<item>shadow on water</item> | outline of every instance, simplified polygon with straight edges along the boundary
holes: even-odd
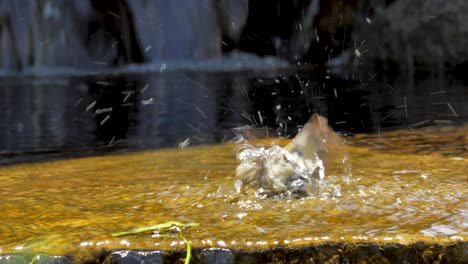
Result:
[[[279,136],[291,137],[313,112],[318,112],[329,117],[330,123],[336,130],[349,133],[378,132],[389,129],[410,129],[433,125],[457,125],[465,123],[468,109],[465,103],[465,86],[455,81],[430,78],[417,81],[398,80],[391,84],[371,80],[364,84],[328,76],[324,71],[318,69],[309,71],[289,72],[251,72],[211,73],[175,72],[153,75],[141,75],[57,78],[3,79],[0,83],[0,164],[140,150],[173,147],[183,142],[193,145],[223,142],[233,138],[232,128],[244,125],[268,126],[275,129]]]

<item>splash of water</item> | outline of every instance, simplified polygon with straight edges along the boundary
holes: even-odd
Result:
[[[274,196],[295,195],[300,197],[317,195],[320,189],[325,186],[325,170],[323,158],[334,152],[332,148],[343,144],[342,140],[328,125],[328,119],[317,114],[313,114],[300,132],[284,147],[274,145],[270,148],[259,147],[255,147],[249,144],[244,136],[247,129],[243,128],[237,129],[239,147],[237,157],[241,162],[236,170],[237,181],[235,186],[239,193],[244,189],[254,189],[256,195],[269,196]]]
[[[310,158],[305,158],[296,152],[290,152],[280,146],[274,145],[270,148],[260,147],[255,147],[248,143],[243,137],[238,140],[239,147],[237,155],[237,159],[241,162],[235,171],[238,178],[235,183],[235,187],[238,192],[248,189],[253,189],[256,196],[288,196],[293,195],[302,197],[305,196],[316,195],[320,187],[324,184],[325,168],[322,161],[316,153]]]

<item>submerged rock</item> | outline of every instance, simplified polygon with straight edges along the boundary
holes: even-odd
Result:
[[[276,146],[269,148],[260,147],[260,148],[253,147],[244,140],[241,146],[241,150],[236,157],[241,161],[236,170],[236,187],[238,191],[245,187],[254,189],[256,194],[270,196],[281,195],[288,195],[292,194],[302,196],[308,196],[316,193],[317,187],[324,178],[325,174],[325,169],[322,159],[333,145],[337,145],[341,144],[341,140],[328,125],[327,119],[315,113],[301,131],[289,144],[284,147]]]
[[[157,263],[164,263],[165,258],[164,257],[164,253],[158,250],[152,251],[130,251],[125,250],[121,251],[117,251],[110,254],[107,259],[106,263],[112,263],[110,264],[119,263]]]
[[[0,255],[0,264],[24,264],[28,263],[41,264],[67,264],[71,263],[70,257],[64,256],[57,256],[40,253],[40,254],[31,253],[23,252],[25,253],[20,253],[8,255]]]

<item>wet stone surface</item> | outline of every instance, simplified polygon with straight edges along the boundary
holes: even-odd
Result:
[[[199,256],[200,262],[204,263],[228,264],[235,263],[235,258],[236,256],[234,252],[228,249],[218,248],[209,248],[211,249],[206,249],[202,250]]]
[[[268,199],[234,191],[233,172],[238,163],[234,155],[234,143],[118,155],[0,167],[0,193],[6,197],[0,204],[0,263],[183,263],[186,257],[186,245],[179,235],[165,232],[164,228],[152,234],[148,232],[116,237],[112,234],[175,221],[198,224],[183,230],[183,235],[193,247],[190,263],[468,263],[468,255],[466,217],[467,191],[459,186],[465,181],[468,157],[465,148],[467,126],[427,130],[399,131],[377,135],[358,135],[347,139],[349,145],[345,149],[352,162],[352,175],[348,175],[340,160],[330,162],[325,185],[317,196],[303,199]],[[258,141],[258,144],[286,145],[285,139]]]
[[[360,243],[326,242],[321,244],[297,247],[275,247],[260,249],[235,249],[217,248],[193,249],[190,263],[217,264],[246,263],[244,264],[255,263],[468,263],[468,242],[460,242],[443,244],[420,242],[407,245],[394,243]],[[129,264],[162,263],[184,263],[186,251],[165,251],[157,250],[153,251],[121,250],[112,252],[104,251],[95,255],[95,259],[80,260],[73,257],[41,255],[28,256],[18,254],[0,256],[0,264],[34,263],[39,264],[51,263],[55,264],[84,263]]]
[[[0,256],[0,264],[24,264],[28,263],[35,264],[67,264],[72,263],[70,259],[66,256],[54,256],[43,254],[24,254],[1,255]]]
[[[164,254],[160,251],[141,252],[135,251],[118,251],[114,252],[107,258],[106,263],[110,263],[114,264],[121,263],[119,264],[148,263],[164,263]]]
[[[247,264],[252,263],[468,263],[468,242],[462,242],[443,244],[420,242],[408,245],[392,243],[355,243],[328,242],[317,245],[294,247],[276,247],[252,250],[233,250],[221,248],[193,249],[190,263],[217,264],[243,263]],[[127,264],[148,263],[184,263],[185,252],[177,251],[145,251],[141,252],[135,251],[118,251],[111,254],[105,263],[123,263]]]

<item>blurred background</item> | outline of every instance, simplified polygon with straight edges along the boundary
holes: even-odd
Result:
[[[346,134],[373,133],[396,129],[416,129],[427,126],[449,126],[466,124],[468,109],[466,101],[468,58],[468,2],[463,0],[442,1],[437,0],[144,0],[0,0],[0,164],[47,159],[224,142],[233,138],[232,128],[247,125],[272,128],[278,136],[292,137],[315,111],[327,116],[335,129]]]

